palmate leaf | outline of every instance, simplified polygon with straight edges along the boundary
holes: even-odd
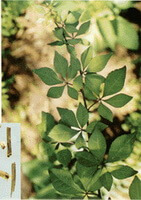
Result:
[[[87,66],[90,62],[93,56],[93,48],[92,47],[88,47],[82,54],[81,57],[81,61],[84,69],[85,68],[87,67]]]
[[[86,108],[80,103],[78,107],[76,115],[79,123],[82,128],[86,123],[87,123],[89,115],[88,116],[88,112]]]
[[[62,124],[57,124],[59,125],[54,126],[52,130],[50,131],[49,136],[50,137],[57,142],[63,142],[61,143],[69,141],[76,133],[77,132],[73,130],[66,126]]]
[[[60,81],[55,72],[50,68],[44,67],[46,68],[34,69],[33,72],[36,73],[43,82],[48,85],[56,85],[64,82]]]
[[[107,172],[103,174],[100,178],[100,180],[103,186],[109,191],[111,190],[111,187],[113,182],[113,178],[109,172]]]
[[[98,113],[104,118],[112,122],[113,120],[113,114],[111,110],[103,104],[101,102],[98,108]]]
[[[110,54],[102,55],[98,55],[94,57],[93,57],[88,66],[88,69],[86,69],[90,72],[98,72],[103,70],[108,62],[112,55],[111,52]]]
[[[61,97],[64,90],[64,87],[66,86],[62,86],[60,87],[51,87],[48,92],[47,95],[49,97],[53,98],[57,98]]]
[[[54,61],[54,65],[56,72],[62,75],[62,77],[64,77],[65,78],[67,73],[68,67],[68,63],[66,59],[56,51],[55,54]]]
[[[70,172],[65,170],[59,169],[53,169],[49,172],[51,179],[52,183],[55,189],[59,192],[66,194],[76,195],[77,193],[77,195],[82,193],[83,191],[83,190],[79,188],[79,186],[75,184],[72,178],[72,176]]]
[[[128,135],[123,135],[118,137],[112,142],[109,152],[107,162],[113,162],[125,159],[130,155],[133,149],[133,145],[135,138],[135,134],[130,134]]]
[[[88,146],[90,150],[96,159],[97,160],[97,164],[99,164],[103,159],[106,149],[106,141],[102,133],[97,129],[95,129],[92,134],[88,142]]]
[[[81,35],[85,33],[89,30],[90,25],[90,21],[86,21],[88,22],[83,23],[80,27],[77,33],[77,37],[79,35]]]
[[[76,119],[75,115],[72,110],[61,108],[57,108],[58,111],[61,117],[61,121],[65,124],[71,127],[71,126],[75,127],[79,127],[79,126]]]
[[[106,96],[114,94],[118,92],[123,88],[126,74],[126,67],[125,67],[118,69],[114,71],[113,71],[109,74],[108,75],[105,81],[104,96]]]
[[[117,167],[118,168],[112,171],[111,172],[111,173],[115,178],[120,179],[124,179],[132,176],[136,174],[138,172],[136,171],[130,167],[128,166],[120,165]]]
[[[57,160],[65,166],[66,166],[70,163],[72,156],[71,152],[67,149],[64,149],[60,151],[57,153]]]
[[[129,195],[131,199],[132,200],[138,199],[139,200],[141,199],[141,181],[136,175],[133,181],[130,186],[129,191]]]
[[[118,108],[122,107],[128,103],[132,98],[132,97],[121,93],[121,94],[116,95],[106,100],[104,100],[105,102],[113,106],[114,107]]]

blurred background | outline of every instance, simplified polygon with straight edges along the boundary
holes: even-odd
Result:
[[[64,46],[58,47],[52,47],[47,44],[55,40],[53,33],[55,26],[54,20],[59,20],[59,17],[64,15],[68,11],[77,11],[81,13],[80,21],[84,22],[91,19],[91,27],[88,33],[82,37],[84,45],[80,44],[76,45],[78,57],[90,42],[94,49],[95,54],[113,52],[113,55],[107,66],[102,72],[105,77],[110,71],[127,65],[127,72],[126,83],[124,88],[124,92],[134,97],[133,100],[123,108],[117,109],[112,108],[114,115],[114,123],[109,123],[109,128],[105,130],[111,139],[124,132],[132,132],[137,131],[139,136],[135,144],[134,150],[130,157],[125,161],[130,166],[139,171],[141,176],[141,84],[141,7],[141,2],[137,1],[119,1],[117,0],[109,1],[42,1],[13,1],[3,0],[2,3],[2,111],[3,113],[2,122],[16,122],[21,123],[22,145],[22,163],[23,167],[22,184],[22,198],[27,199],[31,197],[40,199],[47,198],[47,194],[53,190],[49,180],[46,164],[47,156],[52,151],[43,147],[40,136],[42,130],[42,126],[36,126],[41,123],[41,115],[42,111],[52,113],[55,117],[55,119],[59,119],[56,107],[76,108],[75,101],[65,95],[59,99],[51,99],[46,96],[48,88],[45,84],[40,81],[39,78],[32,73],[32,69],[44,67],[53,67],[54,50],[56,50],[67,58],[68,54]],[[113,199],[129,199],[128,194],[128,188],[133,178],[129,178],[121,181],[114,179],[114,184],[110,195]],[[108,196],[107,192],[103,191],[104,194]],[[96,119],[100,119],[98,115]]]

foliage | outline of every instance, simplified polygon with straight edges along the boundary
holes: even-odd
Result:
[[[57,198],[76,199],[89,199],[102,198],[101,189],[103,187],[110,191],[113,181],[113,177],[120,179],[124,179],[134,175],[138,172],[126,165],[120,165],[112,166],[113,163],[128,158],[132,151],[134,143],[137,137],[137,133],[122,134],[114,140],[110,146],[102,131],[108,126],[100,121],[91,121],[90,117],[95,110],[93,107],[97,104],[96,109],[101,117],[109,121],[113,121],[113,114],[108,105],[110,105],[116,108],[122,107],[130,101],[132,97],[120,92],[124,86],[126,71],[126,66],[110,72],[106,78],[98,73],[104,69],[111,56],[111,54],[93,56],[93,48],[90,46],[84,50],[79,58],[76,52],[75,45],[79,43],[83,43],[82,35],[89,31],[90,20],[80,24],[80,13],[75,11],[69,11],[66,16],[57,23],[54,32],[57,40],[49,45],[56,46],[65,45],[70,56],[69,60],[56,51],[54,55],[54,70],[47,67],[33,70],[45,84],[51,86],[48,92],[47,96],[51,98],[58,98],[62,96],[64,89],[67,89],[68,96],[74,100],[77,106],[76,112],[63,108],[57,108],[60,116],[58,123],[50,113],[42,112],[42,122],[39,126],[41,133],[42,141],[39,146],[40,152],[39,160],[35,160],[25,164],[23,168],[24,172],[31,180],[34,184],[35,190],[37,194],[35,198],[53,199]],[[130,187],[130,197],[133,199],[134,187],[140,187],[140,183],[136,178]],[[26,165],[30,165],[30,172]]]

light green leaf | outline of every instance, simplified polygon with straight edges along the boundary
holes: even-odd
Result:
[[[73,195],[74,194],[78,194],[83,192],[83,190],[82,190],[78,187],[79,186],[75,184],[72,178],[72,176],[69,171],[64,170],[60,169],[52,169],[50,172],[51,181],[55,189],[60,192],[65,194],[69,194]]]
[[[126,68],[124,65],[124,67],[111,72],[110,75],[109,73],[105,81],[104,96],[106,96],[114,94],[118,92],[123,88],[126,74]]]
[[[129,191],[129,195],[131,199],[132,200],[136,200],[134,199],[139,200],[141,199],[141,181],[136,175],[133,181],[130,186]]]
[[[58,111],[61,117],[61,121],[65,124],[71,127],[71,126],[75,127],[79,127],[79,126],[76,119],[75,115],[72,110],[61,108],[57,108]]]
[[[98,55],[94,57],[93,57],[88,66],[88,71],[91,72],[98,72],[103,70],[107,64],[112,55],[112,53],[103,55]]]
[[[86,84],[86,86],[93,92],[97,95],[99,95],[100,91],[100,87],[103,82],[104,82],[105,78],[103,76],[96,74],[90,74],[86,75],[86,80],[85,78]]]
[[[72,156],[71,152],[67,149],[64,149],[60,151],[57,153],[57,160],[62,164],[65,166],[66,166],[70,163]]]
[[[88,146],[90,150],[96,159],[98,164],[102,161],[106,150],[106,141],[102,133],[97,129],[95,129],[92,134],[88,142]]]
[[[114,107],[118,108],[122,107],[129,102],[132,98],[132,97],[121,93],[121,94],[116,95],[106,100],[104,100],[105,102],[113,106]]]
[[[113,114],[111,110],[103,104],[101,102],[98,108],[98,113],[104,118],[112,122],[113,120]]]
[[[54,127],[49,134],[49,138],[50,137],[57,142],[66,142],[70,140],[76,133],[77,132],[73,130],[66,126],[62,124],[59,124],[55,126]]]
[[[113,181],[113,179],[110,173],[108,172],[107,172],[103,174],[100,178],[102,185],[109,191],[110,191]]]
[[[63,32],[63,28],[55,28],[54,32],[53,30],[55,36],[59,39],[62,40],[64,39]]]
[[[115,178],[120,179],[124,179],[132,176],[136,174],[138,172],[136,171],[130,167],[128,166],[119,165],[117,169],[112,171],[111,172],[111,173]]]
[[[97,163],[93,155],[90,153],[86,151],[81,151],[83,152],[78,152],[76,153],[76,157],[77,159],[80,164],[85,166],[88,167],[96,166],[97,164]]]
[[[81,133],[76,140],[75,143],[75,145],[77,148],[78,149],[86,146],[86,143]]]
[[[60,86],[62,87],[54,87],[50,88],[47,94],[47,96],[53,98],[57,98],[61,97],[65,86]]]
[[[139,45],[139,38],[137,32],[131,23],[129,22],[125,19],[119,16],[118,17],[118,43],[119,43],[123,46],[129,49],[136,50],[138,49]],[[129,34],[124,34],[127,33]]]
[[[81,57],[81,61],[84,69],[85,68],[87,67],[87,66],[90,62],[93,56],[93,48],[92,47],[88,47],[82,54]]]
[[[74,89],[76,89],[77,91],[81,91],[79,90],[83,88],[83,80],[81,75],[80,75],[78,76],[74,79],[73,84]]]
[[[56,85],[64,82],[60,81],[55,72],[50,68],[44,67],[46,68],[34,69],[33,72],[36,73],[43,82],[48,85]]]
[[[67,17],[66,23],[69,24],[73,24],[77,22],[81,14],[79,12],[75,11],[72,12],[71,11]]]
[[[135,134],[130,134],[126,135],[123,135],[116,138],[112,143],[109,151],[108,158],[107,162],[113,162],[126,159],[131,153],[133,148],[133,144],[135,139]]]
[[[78,31],[75,26],[69,24],[65,26],[67,32],[70,33],[74,33]]]
[[[90,25],[90,21],[86,21],[88,22],[83,23],[80,27],[78,31],[77,36],[80,35],[84,34],[85,33],[89,30]]]
[[[86,123],[87,123],[89,115],[88,116],[88,112],[86,108],[80,103],[78,107],[76,115],[79,123],[82,128]]]
[[[78,92],[73,88],[68,86],[68,95],[72,98],[77,100],[78,98]]]
[[[115,48],[117,37],[115,33],[115,31],[111,21],[109,19],[105,18],[101,18],[97,20],[97,23],[99,30],[101,33],[104,39],[108,45],[113,51]]]
[[[55,54],[54,61],[54,65],[56,72],[60,74],[65,78],[67,73],[68,67],[68,63],[66,59],[56,51]]]

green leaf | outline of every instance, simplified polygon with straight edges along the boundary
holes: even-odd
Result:
[[[88,112],[86,108],[80,103],[79,104],[76,115],[79,123],[82,128],[86,123],[87,123],[89,115],[88,116]]]
[[[121,94],[116,95],[106,100],[104,100],[105,102],[113,106],[114,107],[118,108],[122,107],[129,102],[132,98],[132,97],[121,93]]]
[[[95,129],[92,134],[88,142],[88,146],[90,150],[96,159],[98,164],[102,161],[106,150],[106,141],[102,133],[97,129]]]
[[[81,151],[83,152],[78,152],[76,153],[76,157],[78,161],[81,165],[83,165],[87,167],[91,167],[97,165],[97,163],[93,155],[90,153],[86,151]]]
[[[77,148],[78,149],[86,146],[86,143],[81,133],[76,140],[75,143],[75,145]]]
[[[112,143],[109,151],[108,158],[107,162],[113,162],[126,159],[131,153],[133,148],[133,144],[135,139],[135,134],[131,134],[127,135],[123,135],[116,138]]]
[[[136,171],[130,167],[128,166],[119,165],[117,169],[112,171],[111,172],[111,173],[115,178],[120,179],[124,179],[132,176],[136,174],[138,172]]]
[[[73,88],[68,86],[68,95],[72,98],[77,100],[78,98],[78,92]]]
[[[141,199],[141,181],[136,175],[133,181],[130,186],[129,191],[129,195],[131,199],[132,200],[139,199],[137,200]]]
[[[123,18],[118,16],[118,35],[117,33],[118,39],[117,38],[118,42],[119,43],[123,46],[129,49],[136,50],[138,49],[139,45],[139,38],[137,32],[131,23],[127,21],[127,20]],[[127,34],[124,33],[129,33]]]
[[[67,45],[67,49],[68,53],[74,56],[76,56],[76,52],[74,47],[69,45]]]
[[[92,47],[88,47],[82,54],[81,57],[81,61],[84,69],[85,68],[87,67],[87,66],[90,62],[93,56],[93,48]]]
[[[62,87],[54,87],[50,88],[47,94],[47,96],[53,98],[57,98],[61,97],[65,86],[60,86]]]
[[[70,63],[73,68],[77,70],[80,70],[81,69],[81,65],[79,59],[78,60],[75,56],[71,55]]]
[[[100,91],[100,87],[103,82],[104,82],[105,78],[103,76],[96,74],[90,74],[86,75],[86,80],[85,78],[86,84],[86,86],[93,92],[97,95],[99,95]]]
[[[86,99],[91,100],[96,100],[97,98],[89,88],[85,85],[84,88],[84,94]]]
[[[60,192],[65,194],[69,194],[73,195],[74,194],[78,194],[84,191],[82,190],[78,187],[79,186],[75,184],[72,178],[72,176],[69,171],[64,170],[60,169],[52,169],[49,174],[50,174],[51,180],[52,183],[55,189]]]
[[[98,190],[103,186],[99,178],[96,182],[93,183],[95,184],[92,184],[89,190],[94,192]],[[92,199],[93,199],[93,198],[92,197]]]
[[[113,120],[113,114],[111,110],[103,104],[101,102],[98,108],[98,113],[104,118],[112,122]]]
[[[110,75],[109,73],[105,81],[104,96],[106,96],[114,94],[118,92],[123,88],[126,74],[126,68],[124,65],[124,67],[111,72]]]
[[[115,48],[117,37],[115,33],[115,31],[111,21],[109,19],[105,18],[99,18],[101,19],[97,19],[97,25],[99,29],[99,30],[103,37],[106,42],[111,49],[114,50]]]
[[[79,12],[75,11],[72,12],[71,11],[67,17],[66,23],[69,24],[73,24],[77,22],[78,22],[78,20],[81,14]]]
[[[75,115],[72,110],[61,108],[57,108],[58,111],[61,117],[61,121],[65,124],[71,127],[71,126],[75,127],[79,127],[79,126],[76,119]]]
[[[71,81],[77,74],[78,70],[72,66],[71,65],[68,69],[68,77]]]
[[[88,67],[88,71],[91,72],[98,72],[103,70],[107,64],[112,55],[112,53],[108,54],[102,55],[98,55],[93,58],[92,59],[89,64]]]
[[[110,173],[108,172],[107,172],[103,174],[100,178],[102,185],[109,191],[110,191],[113,181],[113,179]]]
[[[60,40],[63,40],[64,39],[63,32],[63,28],[55,28],[54,32],[53,30],[55,36]]]
[[[76,133],[77,132],[73,130],[66,126],[62,124],[59,124],[55,126],[54,127],[49,134],[49,138],[50,137],[54,140],[58,142],[66,142],[70,140]]]
[[[65,78],[67,73],[68,67],[68,63],[66,59],[56,51],[55,54],[54,61],[54,65],[56,72],[60,74]]]
[[[75,45],[79,43],[81,43],[81,39],[71,39],[67,40],[68,42],[68,44]]]
[[[90,25],[90,21],[86,21],[88,22],[83,23],[80,27],[78,31],[77,36],[80,35],[85,34],[89,29]]]
[[[55,42],[48,43],[48,45],[53,46],[60,46],[64,45],[64,42],[62,41],[53,41]]]
[[[92,122],[88,125],[86,130],[88,133],[92,133],[94,130],[98,129],[99,131],[103,131],[104,129],[108,127],[109,126],[99,121],[94,121]]]
[[[70,163],[72,156],[71,152],[67,149],[64,149],[60,151],[57,153],[57,160],[65,166],[66,166]]]
[[[36,73],[43,82],[48,85],[56,85],[64,82],[60,81],[55,72],[50,68],[44,67],[46,68],[34,69],[33,72]]]
[[[88,185],[87,189],[89,190],[87,191],[91,191],[95,190],[95,185],[96,183],[99,179],[101,175],[102,171],[101,167],[100,169],[97,170],[93,176],[89,184]],[[98,183],[98,185],[99,185],[99,184]]]
[[[74,33],[78,31],[75,26],[69,24],[65,26],[67,32],[70,33]]]
[[[76,77],[73,82],[73,87],[78,91],[80,91],[83,87],[83,80],[81,75],[80,75]]]

